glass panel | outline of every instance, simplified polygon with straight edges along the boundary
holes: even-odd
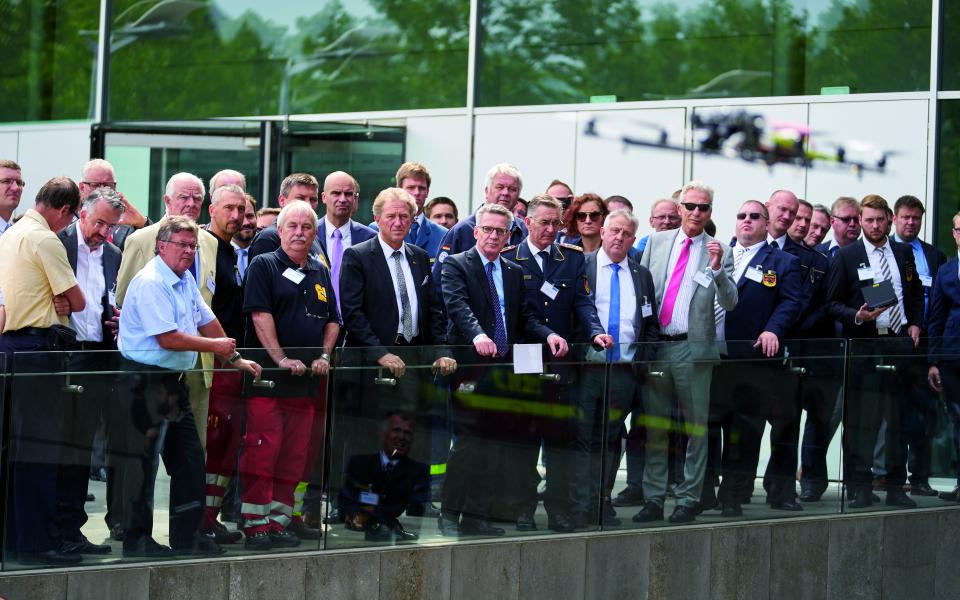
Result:
[[[675,0],[652,3],[629,0],[615,3],[589,3],[561,0],[545,5],[508,0],[492,0],[482,3],[478,106],[494,106],[586,102],[598,96],[624,101],[676,98],[737,97],[819,94],[824,87],[845,87],[851,93],[925,90],[929,85],[930,35],[930,2],[886,1],[867,2],[810,0],[727,0],[717,3],[698,0]]]
[[[960,100],[943,100],[938,103],[938,131],[937,187],[934,206],[935,216],[935,240],[938,247],[949,257],[953,257],[958,249],[952,231],[954,225],[953,218],[960,210],[960,171],[954,167],[960,163]]]
[[[931,483],[931,443],[930,418],[935,412],[935,402],[927,383],[928,360],[926,339],[916,348],[909,337],[882,337],[874,339],[850,339],[849,376],[847,380],[843,427],[845,453],[844,476],[846,491],[844,510],[853,511],[869,508],[873,510],[942,506],[943,502],[934,496],[926,494],[923,485],[914,490],[910,484],[924,482]]]
[[[960,5],[954,2],[941,1],[940,46],[940,90],[960,90],[960,37],[955,34],[960,26]]]
[[[92,113],[100,5],[100,0],[75,0],[68,2],[51,2],[47,0],[28,0],[17,2],[3,2],[0,6],[0,46],[6,51],[0,78],[0,94],[5,99],[0,106],[0,122],[87,119]]]
[[[112,120],[193,118],[272,114],[294,114],[464,106],[466,87],[469,3],[462,0],[419,0],[401,3],[358,0],[317,4],[214,1],[210,3],[121,0],[114,2],[111,54],[110,116]]]
[[[535,358],[543,360],[542,372],[516,374],[517,357],[492,360],[478,358],[473,348],[399,347],[381,349],[403,359],[406,371],[399,376],[374,365],[377,358],[370,349],[345,348],[338,355],[331,413],[331,439],[330,506],[326,548],[432,542],[595,529],[599,527],[600,446],[591,436],[604,430],[598,421],[605,396],[605,356],[587,356],[588,347],[573,345],[564,359],[535,355],[544,348],[534,346]],[[444,378],[431,366],[439,356],[455,356],[457,371]],[[590,402],[581,403],[581,393],[590,387]],[[546,489],[537,493],[542,480]]]
[[[925,420],[921,431],[926,434],[928,446],[923,449],[929,452],[929,486],[938,492],[938,497],[943,501],[960,503],[960,416],[960,336],[929,337],[929,360],[937,365],[936,369],[927,368],[926,379],[919,383],[926,387],[926,392],[923,415]],[[956,322],[948,332],[945,328],[945,317],[952,312],[956,313],[960,298],[956,294],[950,295],[945,294],[940,297],[944,303],[937,303],[939,319],[934,317],[934,312],[930,316],[930,330],[932,334],[945,333],[955,334]]]

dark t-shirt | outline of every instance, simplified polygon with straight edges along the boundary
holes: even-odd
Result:
[[[239,271],[236,264],[236,254],[232,245],[211,232],[217,240],[218,244],[216,259],[215,291],[213,295],[211,308],[228,336],[237,340],[238,345],[242,345],[244,340],[243,303],[243,293],[239,278]]]

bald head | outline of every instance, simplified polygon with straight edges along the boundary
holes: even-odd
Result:
[[[786,234],[796,217],[797,212],[799,208],[799,201],[796,195],[792,192],[788,190],[777,190],[770,197],[765,205],[769,214],[769,218],[767,226],[768,232],[773,238],[779,238]]]

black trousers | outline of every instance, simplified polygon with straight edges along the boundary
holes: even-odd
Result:
[[[169,371],[125,360],[122,368],[126,371],[119,379],[120,392],[116,415],[120,418],[113,425],[111,443],[115,460],[114,475],[122,497],[123,526],[126,530],[124,544],[134,543],[143,536],[152,536],[153,520],[152,494],[155,483],[157,457],[161,457],[170,476],[170,498],[169,517],[170,545],[174,548],[190,548],[203,516],[205,465],[204,455],[189,402],[188,388],[180,372]]]

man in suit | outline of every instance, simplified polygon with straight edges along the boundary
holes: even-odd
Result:
[[[116,297],[117,305],[122,307],[128,285],[136,274],[156,255],[157,234],[162,224],[156,223],[132,233],[126,240],[117,281]],[[166,185],[164,200],[167,216],[184,216],[194,221],[198,219],[206,190],[201,179],[190,173],[182,172],[171,176]],[[209,392],[214,368],[213,357],[209,352],[200,352],[197,367],[186,372],[191,406],[202,445],[205,445]],[[198,245],[193,264],[189,270],[193,274],[201,296],[207,306],[211,305],[216,286],[217,239],[207,231],[200,230],[196,240]]]
[[[70,325],[77,333],[77,342],[73,349],[81,352],[68,354],[66,368],[67,372],[90,373],[116,370],[115,353],[85,351],[98,350],[116,350],[115,335],[117,324],[113,298],[121,256],[119,249],[105,240],[119,224],[125,207],[121,196],[111,187],[95,189],[85,200],[77,222],[60,231],[58,237],[65,247],[69,263],[75,273],[86,302],[85,310],[70,314]],[[64,434],[63,454],[58,475],[56,524],[64,540],[60,550],[67,554],[108,554],[110,546],[91,543],[80,531],[87,518],[84,506],[89,478],[92,445],[102,418],[113,419],[130,417],[117,414],[112,403],[112,378],[82,375],[73,377],[71,382],[85,387],[84,395],[64,395]],[[109,487],[107,502],[111,509],[108,513],[108,527],[117,515],[116,507],[109,496],[114,486]]]
[[[380,192],[373,204],[373,212],[379,230],[377,236],[344,250],[341,286],[344,326],[348,331],[345,341],[346,346],[354,349],[345,351],[344,360],[347,364],[381,365],[398,383],[392,387],[374,386],[370,376],[360,382],[356,402],[351,404],[349,421],[353,426],[351,433],[342,437],[349,446],[343,457],[372,451],[364,446],[376,440],[375,429],[388,409],[403,410],[427,430],[433,412],[439,408],[441,397],[425,391],[435,389],[430,372],[419,369],[407,370],[407,365],[417,365],[433,357],[425,355],[424,346],[443,345],[446,324],[439,301],[435,300],[429,255],[426,251],[406,240],[418,206],[412,196],[400,188],[389,188]],[[446,377],[456,369],[456,361],[438,348],[432,370]],[[429,462],[429,436],[424,436],[424,443],[413,447],[413,457],[422,462]],[[425,509],[421,506],[413,508],[412,512]],[[342,378],[343,384],[353,383]]]
[[[422,504],[428,501],[429,491],[429,466],[409,458],[409,451],[414,439],[415,420],[411,415],[391,410],[381,424],[379,451],[373,454],[359,454],[351,456],[345,469],[339,502],[345,513],[347,528],[365,531],[365,540],[388,542],[418,540],[418,534],[406,531],[398,519],[406,507],[412,504]]]
[[[907,508],[917,506],[902,490],[906,477],[906,455],[905,440],[901,434],[905,399],[901,393],[904,365],[892,357],[912,354],[919,343],[923,313],[923,293],[912,253],[908,247],[888,239],[886,232],[888,227],[887,202],[879,195],[867,195],[860,204],[864,240],[844,247],[831,262],[827,278],[828,313],[841,323],[845,338],[870,338],[851,345],[848,372],[857,374],[849,379],[844,416],[844,477],[852,497],[849,508],[864,508],[873,505],[871,468],[881,419],[887,419],[885,447],[887,505]],[[890,281],[897,300],[890,306],[871,309],[864,298],[863,287]],[[890,372],[890,364],[897,370]]]
[[[919,358],[910,362],[909,389],[903,390],[914,400],[910,406],[908,437],[910,495],[933,496],[938,494],[929,484],[932,450],[931,445],[936,423],[938,405],[926,382],[927,368],[926,359]],[[906,195],[899,198],[894,205],[894,240],[909,247],[912,251],[918,275],[923,289],[924,307],[924,319],[921,327],[925,335],[928,325],[928,313],[932,298],[932,292],[939,269],[946,261],[946,256],[937,248],[919,239],[925,209],[921,201],[914,196]],[[921,353],[926,354],[925,349],[921,348]]]
[[[735,309],[723,313],[722,320],[727,359],[718,367],[715,379],[715,393],[711,406],[711,421],[723,425],[722,481],[719,497],[724,516],[740,516],[741,489],[752,490],[765,422],[772,424],[769,497],[772,509],[800,510],[794,492],[799,426],[799,409],[795,406],[794,385],[770,385],[771,381],[783,382],[783,362],[765,360],[782,354],[782,343],[800,314],[803,297],[798,259],[768,242],[768,223],[775,218],[760,201],[746,201],[736,215],[736,241],[732,247],[734,268],[733,277],[737,287],[737,303]],[[775,195],[767,205],[779,202]],[[784,232],[782,213],[777,211]]]
[[[499,204],[512,213],[522,190],[522,175],[516,167],[507,163],[500,163],[492,167],[487,173],[484,191],[484,204]],[[434,269],[434,278],[440,280],[441,265],[445,258],[468,250],[475,245],[474,231],[478,225],[476,213],[458,223],[447,232],[440,244],[440,249]],[[510,224],[509,238],[505,241],[505,245],[516,245],[528,234],[522,221],[514,219]]]
[[[455,440],[448,459],[439,527],[443,535],[502,535],[505,530],[490,525],[491,505],[499,479],[510,469],[533,469],[535,465],[506,465],[503,461],[503,448],[493,437],[500,432],[501,412],[485,406],[479,399],[501,396],[511,399],[518,393],[507,386],[511,377],[506,368],[497,364],[509,359],[510,345],[523,341],[546,342],[553,356],[563,357],[568,349],[566,340],[542,323],[531,311],[524,293],[523,272],[518,265],[499,256],[511,231],[512,212],[500,204],[486,204],[477,211],[474,231],[476,246],[468,251],[448,257],[442,267],[442,289],[448,317],[447,342],[452,345],[472,345],[476,353],[464,354],[464,360],[480,364],[475,368],[458,372],[453,401],[453,423]],[[535,479],[535,472],[527,476]]]
[[[788,229],[788,236],[795,242],[802,245],[804,239],[809,231],[813,210],[813,205],[809,202],[802,199],[798,199],[798,209],[793,222]]]
[[[733,268],[732,253],[703,230],[712,213],[713,190],[701,182],[691,181],[682,188],[680,198],[681,229],[652,233],[640,263],[650,270],[655,285],[662,341],[671,342],[658,350],[654,369],[665,376],[649,383],[647,414],[671,423],[671,398],[677,396],[683,426],[691,432],[687,445],[683,479],[675,489],[677,505],[669,520],[675,523],[693,522],[700,509],[699,502],[705,474],[707,457],[707,427],[712,369],[720,357],[716,344],[715,302],[725,310],[732,310],[737,302],[737,290],[731,278]],[[636,522],[662,521],[667,482],[667,432],[665,428],[652,426],[647,429],[645,466],[643,484],[646,505],[632,518]]]
[[[417,210],[411,225],[405,241],[421,248],[427,252],[432,263],[439,253],[440,244],[448,229],[428,219],[424,213],[424,204],[429,195],[431,180],[429,172],[424,165],[414,162],[407,162],[400,167],[395,176],[397,187],[409,193],[416,202]],[[377,231],[378,225],[376,220],[368,226]]]
[[[669,197],[655,201],[651,207],[651,214],[649,218],[649,224],[653,232],[673,230],[680,227],[680,219],[677,202]],[[650,236],[648,235],[637,240],[635,247],[642,255]]]
[[[935,281],[928,317],[929,352],[928,356],[929,364],[927,376],[928,384],[933,391],[939,393],[947,405],[952,431],[953,445],[956,455],[960,457],[960,261],[956,256],[939,268]],[[957,482],[952,491],[938,493],[941,499],[955,503],[960,501],[960,462],[957,471]],[[952,235],[960,251],[960,212],[952,217]]]
[[[603,329],[585,285],[585,265],[582,250],[576,246],[555,243],[557,232],[562,225],[562,206],[557,200],[545,193],[530,199],[525,221],[529,234],[519,245],[506,247],[502,255],[521,265],[528,304],[540,320],[565,339],[572,339],[575,326],[579,327],[581,340],[590,341],[602,348],[609,348],[613,342]],[[548,466],[546,491],[544,502],[548,515],[548,527],[554,531],[573,532],[574,524],[570,518],[573,480],[570,476],[572,444],[577,422],[571,417],[550,416],[541,418],[521,414],[515,416],[516,430],[531,433],[525,440],[517,440],[517,460],[536,465],[542,441],[545,462]],[[536,530],[533,515],[536,509],[538,479],[508,482],[504,490],[517,514],[517,530]],[[546,386],[541,395],[542,402],[571,407],[576,405],[574,386],[577,368],[557,367],[556,371],[562,378],[559,384]]]
[[[813,207],[809,228],[807,233],[802,241],[803,245],[813,248],[821,244],[828,231],[830,230],[831,220],[830,210],[822,204],[816,204]]]
[[[620,458],[620,446],[626,434],[625,423],[627,414],[641,406],[640,389],[647,363],[654,354],[654,343],[660,339],[654,285],[649,271],[628,257],[635,240],[640,221],[627,209],[617,209],[607,216],[601,230],[601,249],[585,255],[585,271],[589,296],[596,307],[598,318],[606,333],[612,337],[613,346],[606,352],[591,350],[586,357],[588,362],[613,362],[608,374],[600,368],[586,368],[577,398],[582,418],[578,423],[577,439],[578,465],[571,493],[574,499],[574,521],[576,526],[596,520],[595,498],[602,497],[601,518],[604,525],[611,526],[619,524],[610,499]],[[607,416],[603,415],[605,393],[610,402]],[[601,431],[605,422],[607,427],[606,432]]]
[[[319,184],[314,176],[307,173],[293,173],[284,178],[281,184],[277,202],[281,209],[289,202],[300,200],[307,202],[315,211],[319,205]],[[280,247],[280,238],[274,217],[274,222],[259,231],[250,246],[248,254],[248,266],[256,256],[273,252]],[[313,242],[311,248],[311,255],[325,260],[319,239]],[[258,224],[260,219],[258,215]]]
[[[860,236],[861,231],[860,218],[860,205],[855,198],[842,196],[835,200],[832,206],[830,219],[833,235],[830,241],[821,243],[815,247],[817,251],[825,255],[832,261],[839,250],[855,242]]]

